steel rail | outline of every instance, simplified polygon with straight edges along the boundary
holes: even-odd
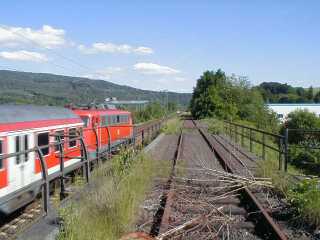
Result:
[[[262,214],[265,219],[271,227],[274,232],[275,236],[280,240],[287,240],[288,238],[280,228],[275,222],[268,212],[262,205],[259,201],[249,189],[249,188],[245,187],[244,190],[247,195],[252,201]],[[199,128],[193,119],[192,121],[204,139],[211,148],[218,156],[223,162],[225,166],[230,173],[235,173],[236,171],[232,167],[228,161],[226,159],[223,153],[216,149],[210,141],[204,132],[200,127]],[[215,140],[221,145],[222,145],[219,141]]]
[[[153,237],[155,237],[159,235],[159,234],[168,230],[170,226],[170,217],[172,209],[171,208],[174,196],[173,180],[175,173],[175,167],[177,162],[180,158],[182,150],[183,134],[182,128],[179,135],[179,136],[177,145],[172,163],[172,167],[170,175],[166,184],[165,190],[161,198],[160,205],[160,207],[155,215],[154,219],[149,235]]]

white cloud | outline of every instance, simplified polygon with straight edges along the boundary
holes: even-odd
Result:
[[[36,29],[17,27],[4,26],[0,26],[0,45],[11,47],[23,46],[32,44],[36,44],[41,47],[52,49],[66,44],[65,36],[65,32],[63,29],[59,29],[52,27],[48,25],[43,25],[41,29]]]
[[[146,47],[140,46],[142,47],[139,47],[135,49],[134,48],[134,52],[138,53],[139,54],[145,55],[152,54],[154,53],[153,49],[149,48],[150,47]]]
[[[78,48],[81,52],[87,54],[106,53],[122,53],[126,54],[133,53],[145,55],[154,53],[152,52],[154,51],[150,48],[141,46],[136,48],[127,44],[122,44],[118,45],[113,43],[102,43],[96,42],[98,43],[94,43],[89,47],[87,47],[83,45],[79,45]]]
[[[102,79],[107,80],[111,79],[111,77],[115,74],[123,71],[123,69],[119,67],[107,67],[107,68],[95,71],[94,73],[88,74],[81,77],[84,77],[92,79]]]
[[[158,75],[156,74],[163,75],[170,75],[180,73],[180,71],[169,67],[160,65],[154,63],[150,63],[140,62],[142,63],[138,63],[133,66],[134,70],[138,71],[145,74]]]
[[[41,62],[45,62],[49,60],[48,59],[45,55],[40,53],[22,50],[18,51],[11,51],[13,52],[4,51],[0,52],[0,57],[6,59],[10,60],[25,61]]]

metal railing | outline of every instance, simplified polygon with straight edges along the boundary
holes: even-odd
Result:
[[[39,184],[41,188],[43,210],[46,216],[50,209],[49,195],[50,191],[50,181],[60,178],[60,197],[65,196],[65,175],[70,172],[65,172],[65,161],[70,153],[77,151],[81,152],[79,156],[73,158],[81,158],[80,162],[76,163],[73,169],[83,168],[83,176],[88,184],[90,180],[90,172],[91,162],[95,161],[99,166],[99,161],[110,156],[111,152],[111,140],[110,129],[113,126],[105,126],[107,127],[99,127],[77,131],[77,135],[54,135],[50,134],[49,136],[58,138],[58,140],[52,143],[40,147],[36,146],[30,149],[8,154],[4,154],[0,155],[0,161],[33,152],[37,154],[35,157],[35,162],[38,158],[40,162],[41,172],[41,179]],[[131,139],[120,139],[126,144],[130,143],[132,146],[143,145],[148,141],[152,139],[157,135],[161,128],[163,120],[156,120],[143,125],[133,126],[133,134]],[[48,172],[48,168],[46,160],[42,150],[47,148],[51,149],[56,147],[57,145],[60,151],[54,152],[59,160],[60,167],[58,172],[55,172],[53,178]],[[99,128],[105,128],[108,136],[108,149],[102,154],[100,150],[98,132]],[[92,145],[86,144],[84,140],[83,133],[85,131],[93,131],[96,137],[96,142]],[[89,158],[88,153],[88,147],[96,147],[96,152],[97,154],[95,158]],[[76,148],[65,150],[64,145],[72,141],[78,141]],[[116,126],[117,128],[122,127],[129,127],[127,126],[121,125],[123,126]]]
[[[268,155],[276,154],[278,159],[278,164],[279,170],[283,170],[287,171],[288,151],[288,137],[277,134],[272,133],[262,130],[239,124],[228,121],[224,121],[224,129],[226,134],[236,143],[247,149],[259,157],[264,160],[267,159]],[[273,155],[268,157],[274,157]]]

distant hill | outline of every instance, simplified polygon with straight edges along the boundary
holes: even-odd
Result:
[[[264,82],[260,84],[260,85],[256,87],[262,94],[265,101],[271,103],[320,103],[320,96],[319,87],[311,87],[307,88],[299,87],[294,87],[290,85],[276,82]]]
[[[161,92],[144,90],[122,85],[115,84],[104,80],[94,80],[86,78],[65,76],[43,73],[35,73],[14,71],[0,70],[0,103],[14,103],[50,105],[63,105],[71,103],[78,104],[86,104],[94,102],[99,103],[103,102],[106,97],[116,97],[120,100],[146,100],[164,102],[166,98],[166,94]],[[168,101],[177,102],[184,106],[188,105],[192,95],[188,93],[182,93],[168,92]]]

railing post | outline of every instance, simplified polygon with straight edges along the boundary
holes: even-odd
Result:
[[[106,128],[107,128],[108,140],[108,148],[107,152],[108,150],[107,155],[107,159],[109,159],[109,155],[111,154],[111,137],[108,125]]]
[[[43,207],[46,216],[48,214],[50,206],[49,197],[49,186],[48,171],[46,162],[42,153],[41,149],[37,145],[36,149],[40,162],[41,166],[42,178],[43,179],[42,188]]]
[[[97,163],[99,163],[100,155],[99,157],[100,153],[99,144],[99,140],[98,133],[96,127],[94,127],[93,130],[95,135],[96,141],[96,155]]]
[[[64,140],[62,144],[61,136],[59,135],[58,134],[58,138],[59,146],[58,144],[59,150],[60,170],[61,174],[60,179],[60,200],[62,200],[65,196],[65,192],[64,177],[65,179],[64,172]]]
[[[142,138],[141,142],[143,147],[144,143],[144,130],[143,128],[141,132],[142,132],[141,136]]]
[[[279,170],[281,171],[283,169],[283,165],[282,156],[284,151],[283,150],[283,139],[281,138],[280,137],[278,142],[279,158]]]
[[[289,158],[289,143],[288,139],[289,135],[289,130],[287,127],[285,130],[285,165],[284,169],[286,173],[287,171],[288,164]]]
[[[266,134],[262,133],[262,159],[265,160],[266,159],[265,152],[265,135]]]
[[[83,166],[83,171],[85,175],[86,181],[88,183],[90,179],[90,160],[89,162],[87,151],[83,138],[81,136],[80,140],[81,152],[81,159]]]

